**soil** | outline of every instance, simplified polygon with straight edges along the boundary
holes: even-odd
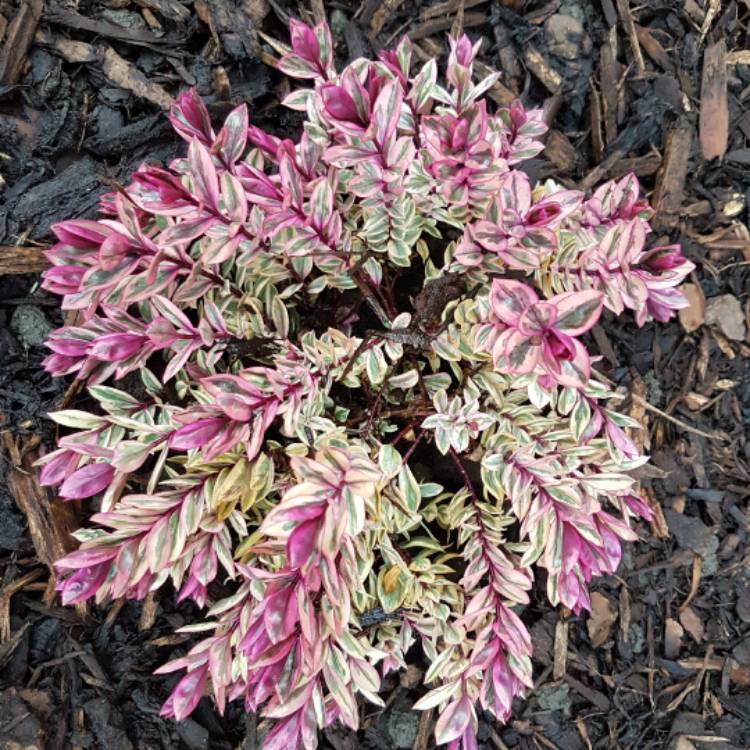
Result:
[[[500,104],[518,96],[528,106],[545,106],[551,126],[545,154],[527,167],[533,176],[583,188],[635,171],[658,211],[654,224],[658,243],[678,242],[697,267],[689,290],[692,306],[677,321],[637,329],[630,318],[605,319],[594,333],[602,371],[619,385],[633,414],[648,425],[639,438],[653,458],[643,483],[660,512],[652,525],[640,525],[641,541],[629,547],[617,575],[595,581],[593,613],[576,617],[548,609],[541,588],[526,615],[535,643],[535,688],[504,727],[481,720],[482,748],[737,750],[750,747],[750,578],[748,571],[750,372],[749,319],[750,235],[748,231],[750,55],[746,52],[750,3],[742,1],[514,0],[437,3],[405,0],[321,3],[311,7],[326,13],[336,35],[339,62],[372,52],[409,32],[422,58],[445,53],[447,32],[462,27],[474,38],[484,38],[480,61],[504,74],[491,94]],[[64,402],[67,383],[49,378],[40,367],[45,333],[63,322],[57,301],[38,289],[38,277],[19,263],[5,276],[3,267],[50,241],[49,224],[64,217],[94,217],[98,198],[143,160],[168,161],[181,149],[162,112],[182,86],[194,85],[218,115],[239,101],[249,102],[253,120],[279,134],[294,132],[298,118],[277,105],[289,85],[261,60],[269,51],[259,32],[282,38],[287,14],[311,19],[309,9],[270,0],[84,0],[79,4],[0,0],[0,247],[0,445],[52,442],[55,430],[44,414]],[[235,705],[221,718],[206,698],[189,721],[177,724],[157,715],[173,681],[151,675],[154,668],[189,648],[189,639],[173,632],[198,614],[165,590],[148,603],[117,602],[87,609],[63,609],[55,602],[26,518],[0,479],[0,748],[201,749],[257,748],[260,728]],[[330,749],[431,747],[430,733],[408,708],[420,693],[420,665],[384,684],[385,712],[362,707],[362,731],[328,730],[321,745]],[[0,477],[11,459],[2,453]]]

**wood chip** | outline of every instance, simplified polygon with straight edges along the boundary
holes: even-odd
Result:
[[[639,452],[648,453],[650,449],[649,428],[649,421],[645,407],[647,391],[647,386],[643,378],[635,371],[630,388],[630,393],[631,401],[627,414],[641,426],[637,428],[633,427],[626,427],[625,430],[629,438],[634,441],[639,448]]]
[[[600,53],[600,82],[602,94],[602,107],[604,123],[604,133],[606,145],[611,143],[617,138],[618,85],[619,71],[619,64],[616,59],[611,43],[606,43],[601,46]]]
[[[209,23],[213,36],[230,57],[244,57],[255,58],[259,57],[261,51],[258,36],[258,27],[263,15],[267,10],[262,3],[236,3],[232,0],[205,0],[205,11],[210,19]]]
[[[155,622],[158,609],[158,603],[156,599],[155,592],[151,591],[146,596],[143,605],[138,625],[138,630],[141,632],[151,629]]]
[[[626,153],[623,149],[617,148],[599,164],[590,170],[579,183],[579,189],[585,192],[589,191],[595,185],[608,178],[611,172],[622,159]]]
[[[97,57],[101,61],[104,74],[112,83],[131,92],[136,96],[147,100],[165,110],[169,110],[174,103],[174,98],[160,85],[148,80],[143,73],[132,64],[116,53],[111,47],[103,46],[97,48]]]
[[[567,684],[602,712],[607,713],[611,706],[610,702],[604,694],[596,690],[591,689],[568,673],[564,679]]]
[[[655,497],[652,491],[648,488],[642,488],[642,495],[647,502],[654,515],[654,519],[650,522],[651,532],[656,538],[662,539],[666,539],[670,537],[670,533],[661,505]]]
[[[705,18],[706,14],[704,10],[698,2],[697,0],[683,0],[683,7],[686,14],[697,24],[702,24]]]
[[[460,0],[450,32],[450,36],[455,39],[459,39],[463,33],[464,24],[463,26],[465,11],[465,0]]]
[[[555,628],[554,652],[553,667],[553,677],[556,681],[561,679],[565,676],[567,669],[568,631],[568,621],[559,616]]]
[[[739,64],[746,65],[750,64],[750,50],[737,50],[727,54],[725,61],[726,65],[735,65]]]
[[[617,367],[619,363],[616,353],[613,346],[602,325],[598,324],[593,327],[591,332],[599,351],[613,368]]]
[[[165,19],[185,22],[190,18],[191,14],[187,7],[186,7],[176,0],[134,0],[137,5],[143,8],[159,13]]]
[[[699,130],[702,155],[707,160],[722,156],[726,153],[729,135],[729,114],[727,98],[726,42],[722,39],[707,48],[704,55],[702,79]]]
[[[692,608],[688,607],[679,613],[679,621],[682,626],[698,644],[702,643],[705,636],[705,629],[702,621]]]
[[[603,120],[602,115],[602,101],[597,87],[592,79],[590,87],[590,114],[591,136],[592,149],[595,162],[598,163],[603,159],[604,149],[604,141],[602,125]]]
[[[560,9],[562,3],[561,0],[551,0],[542,6],[527,13],[524,18],[527,23],[535,25],[542,25],[546,20]]]
[[[27,573],[18,579],[7,584],[0,590],[0,643],[7,643],[11,638],[11,621],[10,608],[12,596],[25,588],[37,579],[43,574],[43,568],[38,568]]]
[[[714,656],[705,658],[693,657],[680,660],[677,662],[680,667],[691,670],[720,671],[724,670],[728,663],[730,681],[742,687],[750,686],[750,669],[737,665],[730,659]]]
[[[469,9],[487,2],[487,0],[465,0],[465,3],[460,0],[446,0],[448,1],[438,3],[424,7],[420,10],[419,16],[421,20],[427,20],[444,15],[451,15],[457,12],[460,5],[463,5],[464,9]]]
[[[663,47],[655,37],[650,29],[636,25],[635,30],[638,39],[643,48],[651,59],[665,71],[673,71],[673,66],[668,54]]]
[[[518,99],[518,95],[513,91],[499,81],[497,81],[489,90],[488,94],[494,101],[502,106],[508,106]],[[477,59],[474,66],[478,77],[484,78],[496,71],[491,68]]]
[[[324,22],[327,22],[325,7],[323,0],[311,0],[311,7],[313,15],[314,20],[316,24]]]
[[[678,735],[675,739],[674,746],[674,750],[697,750],[696,745],[683,735]]]
[[[161,24],[153,12],[147,7],[142,7],[141,14],[150,28],[155,31],[163,33],[163,28]]]
[[[408,33],[408,37],[413,41],[419,40],[437,34],[447,31],[453,26],[453,18],[449,17],[444,17],[427,21],[419,25]],[[487,22],[487,16],[483,13],[465,13],[463,23],[464,28],[470,28],[482,25]],[[401,0],[397,3],[400,5],[403,0]],[[391,2],[396,2],[399,0],[391,0]],[[375,21],[375,17],[373,17],[373,25]],[[385,3],[383,7],[389,3]]]
[[[667,618],[665,622],[664,649],[664,654],[667,659],[673,659],[678,656],[682,647],[682,638],[684,631],[680,623],[672,618]]]
[[[710,399],[705,395],[695,392],[688,392],[681,401],[685,406],[692,411],[701,411],[710,403]]]
[[[417,726],[417,731],[414,743],[413,750],[427,750],[432,746],[433,734],[435,721],[434,714],[436,709],[432,708],[419,713],[420,715]]]
[[[701,285],[690,283],[682,285],[681,289],[688,301],[688,306],[679,310],[678,314],[679,320],[684,330],[688,333],[698,330],[703,325],[705,318],[705,298]]]
[[[631,615],[630,596],[626,583],[622,581],[619,595],[619,619],[620,631],[623,642],[628,643],[630,634]]]
[[[640,178],[655,175],[658,171],[662,163],[662,158],[660,154],[656,153],[650,153],[642,156],[622,159],[614,168],[610,170],[611,179],[618,179],[628,174],[633,173]]]
[[[674,227],[679,223],[680,211],[683,202],[685,182],[687,174],[690,152],[693,136],[693,127],[687,117],[682,117],[677,123],[667,134],[663,165],[657,177],[653,199],[653,203],[656,213],[654,220],[654,229],[661,230]]]
[[[69,39],[61,36],[53,37],[45,32],[41,31],[37,31],[35,38],[35,43],[47,46],[56,51],[64,59],[68,62],[80,64],[93,62],[97,61],[96,52],[94,46],[88,43]]]
[[[550,92],[554,94],[558,92],[562,85],[562,78],[546,61],[539,51],[533,45],[527,45],[524,51],[524,59],[528,68]]]
[[[76,547],[72,534],[79,526],[79,517],[76,509],[77,503],[59,501],[45,488],[40,486],[37,479],[38,470],[32,466],[38,455],[39,438],[35,436],[27,439],[13,437],[9,431],[1,435],[10,465],[7,475],[7,485],[18,506],[26,517],[31,537],[39,560],[47,566],[53,578],[57,575],[53,564]],[[85,604],[77,605],[80,612],[86,612]]]
[[[701,28],[699,42],[701,46],[710,28],[714,18],[715,18],[721,8],[721,0],[708,0],[708,7],[705,13],[705,16]]]
[[[0,50],[0,84],[10,86],[14,85],[19,81],[29,47],[34,37],[36,30],[44,5],[43,0],[24,0],[15,17],[8,26],[4,44]]]
[[[575,146],[571,143],[567,136],[558,130],[552,129],[546,133],[545,149],[544,153],[546,158],[555,166],[560,173],[569,175],[575,172],[578,165],[579,157],[579,153]]]
[[[601,3],[605,18],[608,27],[614,27],[617,22],[617,12],[614,7],[613,0],[601,0]]]
[[[609,639],[611,628],[617,618],[617,610],[608,598],[599,592],[593,592],[591,595],[591,612],[586,623],[589,636],[591,643],[594,648],[600,647]]]
[[[43,271],[49,267],[49,263],[42,253],[46,248],[42,247],[28,246],[0,246],[0,276],[4,275],[23,274],[32,272],[37,273]]]
[[[636,32],[635,25],[630,7],[629,0],[617,0],[616,5],[633,53],[638,77],[642,77],[645,73],[645,64]]]
[[[177,40],[157,37],[153,32],[142,29],[130,29],[117,24],[90,18],[71,10],[56,7],[47,9],[45,13],[45,22],[50,22],[78,30],[85,30],[103,37],[115,39],[132,45],[152,48],[163,53],[165,44],[170,43],[174,44]],[[182,57],[184,55],[173,48],[169,54]]]

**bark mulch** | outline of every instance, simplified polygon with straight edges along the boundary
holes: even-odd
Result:
[[[190,605],[176,605],[170,592],[143,603],[115,602],[101,608],[62,609],[56,601],[47,566],[66,546],[81,509],[55,502],[36,485],[28,470],[38,449],[55,438],[45,413],[76,397],[40,369],[45,334],[63,322],[57,301],[37,288],[50,223],[64,218],[94,216],[98,196],[126,178],[143,159],[169,161],[181,148],[163,116],[181,87],[196,86],[218,116],[239,101],[249,101],[254,121],[281,134],[297,127],[296,116],[277,107],[289,84],[267,66],[261,31],[283,39],[287,16],[330,20],[340,62],[369,54],[408,33],[421,59],[446,52],[446,34],[462,29],[484,41],[480,66],[504,73],[490,95],[500,105],[516,99],[545,108],[550,126],[545,154],[527,167],[534,177],[584,189],[634,171],[655,205],[657,240],[680,242],[697,269],[688,288],[692,305],[670,324],[636,329],[632,321],[605,319],[595,332],[602,369],[627,395],[630,412],[648,426],[639,438],[653,457],[644,486],[658,512],[656,523],[640,528],[642,540],[628,549],[618,575],[595,582],[593,613],[576,618],[548,609],[541,590],[527,613],[535,644],[535,688],[505,726],[482,723],[483,749],[586,750],[604,749],[739,750],[750,747],[750,581],[748,570],[750,372],[750,233],[747,229],[750,152],[749,0],[494,0],[372,0],[295,5],[278,0],[0,0],[0,479],[0,650],[0,748],[221,749],[257,747],[257,723],[234,706],[221,718],[206,699],[182,725],[160,719],[157,713],[172,684],[151,671],[189,645],[174,629],[198,616]],[[409,711],[422,677],[419,665],[385,684],[386,711],[363,710],[362,732],[328,731],[321,746],[338,750],[432,747],[430,720]]]

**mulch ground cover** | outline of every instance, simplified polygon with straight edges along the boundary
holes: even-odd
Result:
[[[598,368],[626,394],[628,412],[646,424],[638,439],[653,458],[642,480],[657,518],[628,549],[618,575],[594,582],[593,611],[579,617],[548,609],[541,587],[525,615],[535,646],[535,688],[505,726],[482,723],[482,748],[535,750],[654,749],[742,750],[750,747],[750,578],[748,571],[750,372],[750,233],[747,227],[750,190],[750,52],[748,0],[529,0],[417,2],[406,0],[293,4],[275,0],[21,0],[0,0],[0,691],[0,748],[190,748],[256,748],[264,727],[232,705],[221,718],[206,698],[182,725],[157,716],[172,683],[151,671],[189,647],[190,637],[173,632],[200,614],[165,591],[143,603],[116,601],[105,606],[62,609],[55,598],[48,564],[71,544],[67,533],[85,510],[57,502],[35,484],[30,466],[39,449],[55,439],[45,412],[75,402],[76,386],[49,378],[40,367],[45,336],[63,321],[57,301],[37,288],[52,221],[95,215],[98,196],[122,182],[142,160],[169,162],[181,149],[164,116],[179,89],[194,85],[218,117],[245,100],[254,121],[281,135],[296,132],[297,116],[278,107],[290,83],[268,66],[270,51],[263,34],[284,38],[288,16],[331,23],[339,62],[370,55],[408,33],[421,60],[446,53],[446,34],[463,30],[483,40],[480,68],[504,74],[490,94],[500,106],[519,98],[528,106],[543,106],[550,126],[545,153],[527,167],[533,178],[585,189],[634,171],[656,208],[655,243],[680,242],[697,269],[686,289],[692,304],[671,324],[644,327],[605,318],[593,333],[601,358]],[[419,666],[384,682],[385,711],[362,707],[362,731],[328,730],[320,744],[333,750],[432,748],[432,717],[408,711],[420,691],[422,671]]]

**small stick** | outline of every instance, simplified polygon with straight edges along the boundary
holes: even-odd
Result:
[[[644,61],[628,0],[617,0],[617,8],[625,29],[634,57],[639,78],[644,76],[646,70]]]
[[[726,436],[720,433],[716,432],[709,433],[694,427],[654,406],[641,397],[635,394],[631,394],[631,397],[646,409],[671,422],[683,429],[689,432],[709,439],[723,442],[726,440]]]
[[[358,274],[354,273],[350,276],[383,326],[388,327],[390,326],[391,321],[380,301],[376,297],[370,288],[359,278]]]
[[[432,342],[432,337],[418,330],[414,330],[410,328],[398,328],[390,330],[382,331],[371,330],[367,332],[368,336],[376,337],[393,341],[397,343],[410,345],[420,349],[429,349]]]
[[[724,442],[727,438],[724,434],[716,432],[709,433],[692,426],[685,422],[652,405],[645,399],[634,393],[629,393],[630,397],[646,409],[669,421],[683,429],[691,433],[713,440]],[[617,386],[614,382],[599,372],[595,370],[596,375],[612,387]]]
[[[451,28],[450,35],[456,40],[460,38],[463,32],[465,9],[465,0],[460,0],[456,11],[456,15]]]

